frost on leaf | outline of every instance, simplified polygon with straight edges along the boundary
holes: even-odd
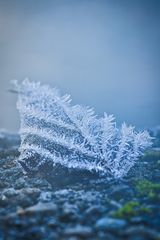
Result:
[[[16,81],[14,84],[15,89],[18,93],[17,109],[19,110],[21,123],[20,130],[21,140],[20,153],[20,157],[19,161],[25,170],[38,171],[39,167],[46,163],[52,163],[53,166],[59,164],[68,168],[86,170],[97,172],[101,174],[111,173],[114,177],[123,177],[134,164],[138,157],[142,155],[145,149],[151,145],[151,139],[147,131],[136,133],[133,126],[128,126],[124,123],[120,129],[118,129],[113,116],[105,113],[103,118],[97,118],[94,113],[93,108],[85,107],[78,105],[72,106],[70,95],[61,96],[59,92],[56,88],[51,88],[46,85],[42,85],[38,82],[31,82],[25,79],[20,85]]]

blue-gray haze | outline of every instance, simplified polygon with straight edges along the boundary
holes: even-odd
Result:
[[[93,106],[96,112],[101,115],[104,111],[115,114],[118,124],[124,121],[135,125],[139,128],[151,127],[160,123],[160,114],[159,107],[160,99],[159,95],[160,85],[160,0],[105,0],[80,0],[69,1],[53,0],[0,0],[0,128],[5,128],[10,130],[17,131],[19,127],[19,120],[18,113],[15,106],[16,100],[16,96],[7,90],[11,88],[9,80],[14,79],[22,80],[26,77],[34,81],[40,81],[56,86],[61,89],[63,93],[71,93],[74,103]]]

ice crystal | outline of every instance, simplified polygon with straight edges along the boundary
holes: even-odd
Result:
[[[71,105],[71,100],[70,95],[65,95],[61,96],[59,92],[56,88],[51,88],[47,85],[41,85],[40,82],[30,82],[29,80],[25,80],[20,84],[14,82],[15,89],[18,93],[17,107],[19,111],[21,120],[20,133],[21,137],[20,156],[19,162],[26,169],[38,171],[38,168],[47,162],[51,162],[54,164],[52,165],[59,164],[68,168],[84,169],[86,170],[95,171],[104,174],[110,173],[116,177],[123,177],[134,164],[137,159],[143,154],[144,150],[151,145],[151,138],[147,131],[140,132],[136,132],[133,126],[128,126],[124,123],[121,128],[117,128],[114,117],[105,113],[103,117],[99,118],[94,114],[94,110],[91,108],[78,105]]]

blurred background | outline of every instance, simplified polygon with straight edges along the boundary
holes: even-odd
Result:
[[[19,117],[16,108],[16,94],[13,94],[8,91],[11,87],[10,80],[15,79],[21,81],[27,77],[31,80],[46,83],[61,89],[62,93],[70,93],[74,103],[85,105],[93,106],[96,112],[101,116],[104,111],[110,114],[114,114],[119,125],[124,121],[130,124],[136,125],[137,128],[149,128],[154,126],[160,124],[160,112],[159,107],[160,99],[159,95],[160,87],[160,1],[158,0],[85,0],[62,0],[0,0],[0,128],[4,128],[16,132],[19,128]]]

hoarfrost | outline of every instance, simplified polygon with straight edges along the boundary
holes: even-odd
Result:
[[[124,122],[119,130],[116,126],[114,117],[105,113],[103,118],[99,118],[94,114],[94,110],[91,108],[78,105],[72,106],[70,95],[61,96],[59,92],[56,88],[51,88],[47,85],[41,85],[40,82],[30,82],[29,80],[25,80],[20,84],[14,81],[14,87],[18,94],[17,108],[19,110],[21,122],[20,131],[21,138],[20,155],[19,161],[24,168],[37,171],[40,166],[47,162],[51,162],[54,164],[60,164],[68,168],[85,169],[91,171],[99,172],[101,174],[111,173],[114,177],[122,177],[126,175],[129,170],[134,164],[137,159],[144,153],[145,149],[151,146],[151,138],[147,131],[140,132],[136,132],[134,127],[126,125]]]

